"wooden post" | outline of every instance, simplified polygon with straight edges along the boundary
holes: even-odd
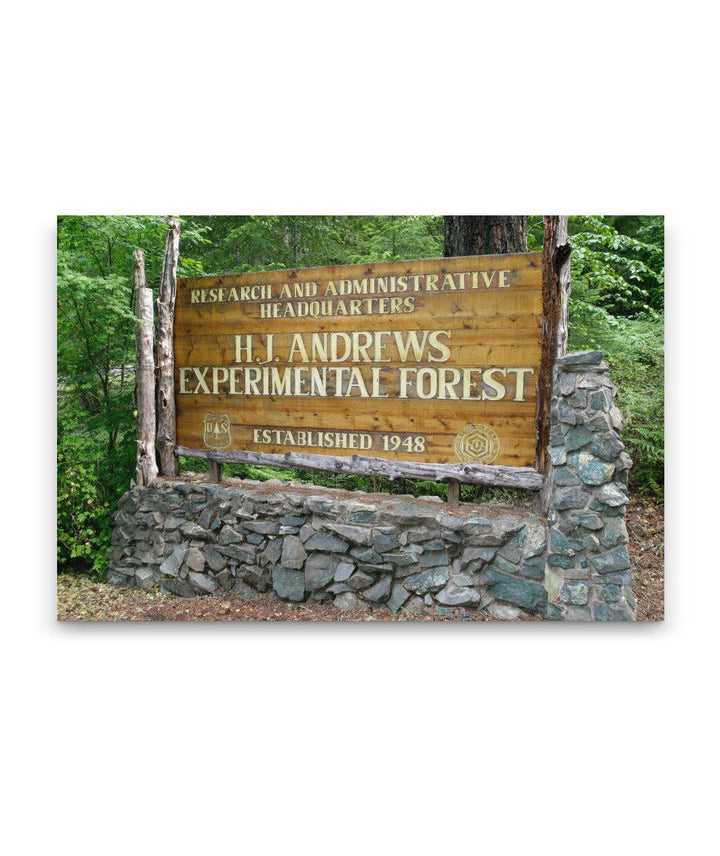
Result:
[[[223,465],[220,461],[210,460],[209,465],[209,481],[213,483],[221,484],[223,472]]]
[[[158,473],[155,452],[156,430],[155,397],[155,382],[153,344],[154,333],[153,318],[153,302],[152,291],[146,285],[143,251],[135,249],[134,288],[134,304],[137,321],[136,336],[136,381],[135,392],[137,441],[136,480],[139,485],[148,485],[157,477]]]
[[[176,417],[174,391],[173,329],[177,286],[177,270],[179,254],[180,225],[177,219],[169,216],[168,221],[169,229],[167,233],[158,300],[158,330],[157,353],[158,380],[157,389],[157,446],[161,475],[174,477],[178,472],[178,462],[175,454],[176,438]]]
[[[568,240],[568,216],[544,216],[543,273],[543,315],[542,322],[543,332],[540,376],[538,388],[538,408],[537,413],[538,435],[536,453],[538,469],[546,474],[544,483],[536,498],[535,511],[543,515],[547,513],[550,493],[552,488],[551,469],[547,457],[550,430],[549,415],[553,381],[553,369],[555,360],[566,353],[568,337],[568,301],[570,293],[570,259],[571,249]]]
[[[447,482],[448,488],[448,494],[447,501],[449,505],[458,506],[460,502],[460,482],[455,480],[451,480]]]

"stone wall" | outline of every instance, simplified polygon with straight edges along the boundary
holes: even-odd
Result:
[[[113,583],[144,587],[159,586],[166,592],[186,597],[232,591],[249,598],[271,590],[288,601],[332,601],[340,609],[356,608],[362,602],[385,605],[394,611],[484,610],[496,618],[533,617],[576,620],[628,620],[634,617],[624,517],[629,459],[618,436],[620,416],[613,404],[614,390],[599,351],[564,357],[557,366],[551,412],[550,465],[548,477],[550,508],[547,519],[517,508],[465,504],[451,507],[437,499],[342,491],[274,480],[262,483],[228,479],[218,486],[195,476],[179,480],[159,479],[147,487],[134,487],[119,500],[108,579]]]
[[[576,620],[633,620],[637,603],[632,593],[625,511],[629,470],[632,463],[619,436],[623,418],[614,403],[616,390],[609,377],[609,371],[600,350],[568,355],[557,361],[554,375],[549,454],[551,462],[548,477],[551,500],[548,516],[549,544],[545,583],[554,616]]]

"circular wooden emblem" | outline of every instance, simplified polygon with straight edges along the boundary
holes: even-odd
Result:
[[[469,424],[455,436],[454,447],[457,456],[462,462],[480,464],[491,463],[497,457],[500,445],[498,435],[490,426],[483,424]]]

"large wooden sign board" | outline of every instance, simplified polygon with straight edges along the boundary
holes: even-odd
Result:
[[[272,455],[356,456],[419,463],[534,467],[536,463],[538,385],[540,380],[543,301],[541,253],[447,258],[279,271],[178,280],[174,333],[177,441],[180,451],[196,450],[206,457],[243,460],[242,452]]]

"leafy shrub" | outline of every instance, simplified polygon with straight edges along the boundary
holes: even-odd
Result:
[[[112,509],[109,501],[103,498],[99,489],[97,469],[77,460],[69,449],[58,452],[57,499],[57,554],[58,570],[88,572],[99,577],[103,574],[107,566],[112,528]]]

